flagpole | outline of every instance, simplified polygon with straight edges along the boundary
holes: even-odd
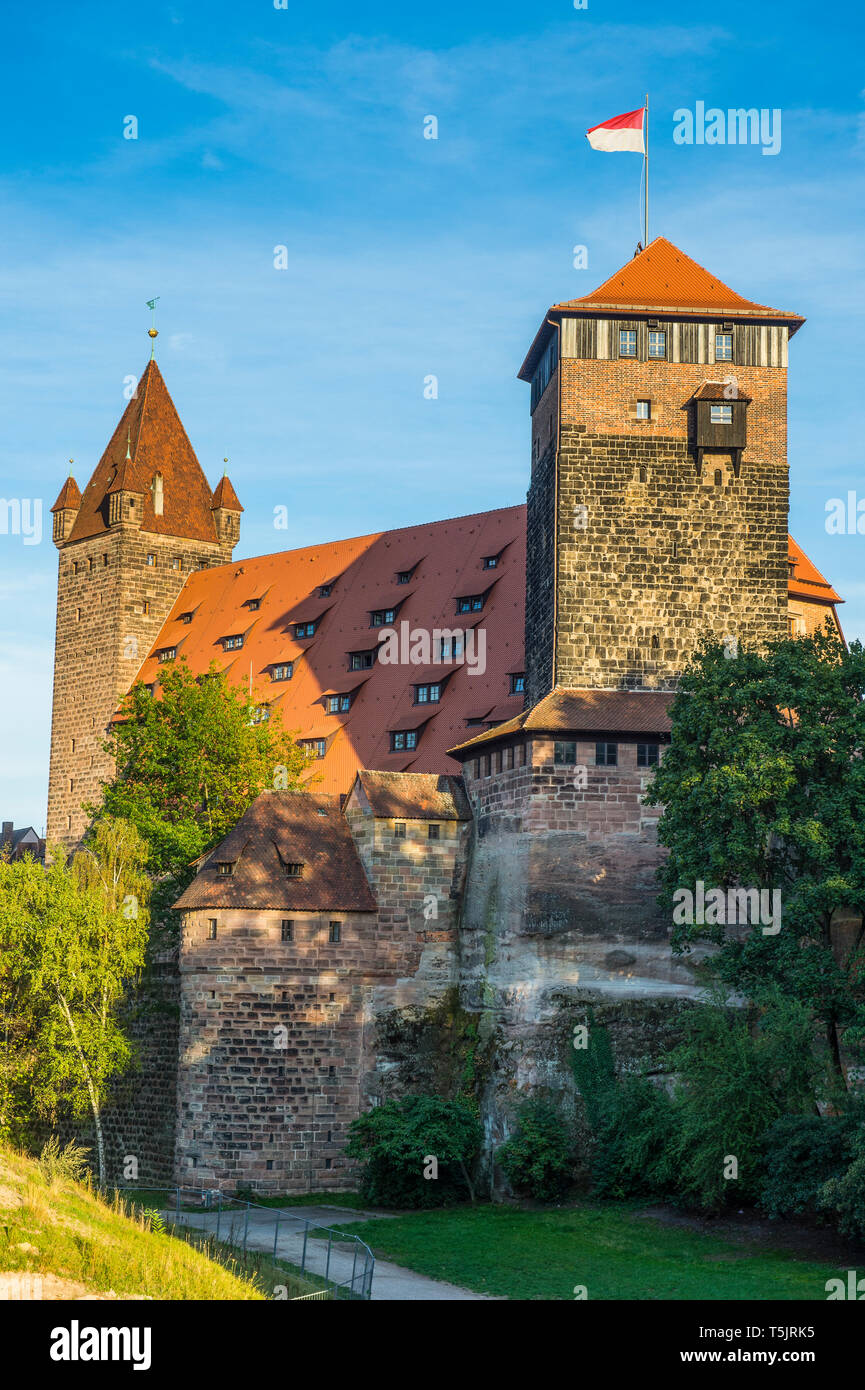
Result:
[[[644,210],[644,248],[648,247],[649,242],[648,235],[648,207],[649,185],[649,96],[647,92],[645,102],[645,119],[644,149],[645,171],[645,184],[644,195],[645,199]]]

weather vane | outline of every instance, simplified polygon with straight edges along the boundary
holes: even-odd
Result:
[[[155,305],[161,296],[158,296],[146,302],[148,307],[151,311],[152,318],[151,321],[151,328],[147,331],[152,341],[151,354],[151,359],[153,358],[155,347],[155,340],[158,335],[158,331],[155,327]]]

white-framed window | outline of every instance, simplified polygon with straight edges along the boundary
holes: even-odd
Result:
[[[291,680],[293,673],[293,663],[284,663],[275,665],[271,669],[271,677],[272,681],[276,681]]]
[[[637,353],[637,335],[636,330],[619,330],[619,357],[636,357]]]
[[[650,330],[648,337],[648,354],[650,359],[666,359],[666,330]]]
[[[710,407],[710,422],[713,424],[728,424],[732,423],[732,405],[728,404],[712,404]]]
[[[650,400],[643,399],[636,402],[636,416],[637,420],[648,421],[651,417],[651,404]]]
[[[723,332],[715,334],[715,361],[732,361],[733,356],[732,345],[732,333],[728,332]]]

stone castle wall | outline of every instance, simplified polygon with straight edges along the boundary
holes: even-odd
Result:
[[[54,683],[47,827],[47,839],[70,847],[77,843],[89,823],[81,805],[100,801],[100,783],[110,775],[111,763],[103,748],[109,721],[152,647],[188,573],[197,567],[230,561],[231,547],[161,535],[123,526],[93,538],[63,545],[59,557]]]

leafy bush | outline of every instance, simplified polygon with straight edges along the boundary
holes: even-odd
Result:
[[[570,1140],[562,1119],[554,1106],[541,1100],[532,1100],[524,1104],[519,1114],[516,1133],[498,1148],[495,1157],[514,1188],[542,1202],[552,1202],[562,1195],[570,1183],[573,1171]]]
[[[774,995],[754,1018],[751,1011],[724,1007],[718,1000],[696,1007],[689,1016],[687,1040],[669,1058],[680,1079],[675,1097],[678,1125],[674,1156],[678,1193],[706,1209],[720,1209],[730,1195],[737,1201],[756,1201],[764,1178],[763,1137],[781,1116],[812,1111],[819,1068],[814,1056],[812,1017],[807,1007]],[[725,1178],[725,1167],[729,1158],[737,1159],[737,1178]]]
[[[46,1182],[63,1181],[81,1182],[90,1174],[89,1158],[91,1150],[71,1140],[61,1149],[60,1140],[56,1135],[52,1135],[43,1146],[38,1162],[39,1169]]]
[[[840,1234],[861,1239],[865,1237],[865,1125],[860,1123],[851,1138],[852,1161],[842,1175],[831,1178],[823,1185],[817,1200],[818,1208],[830,1214]]]
[[[451,1101],[425,1095],[409,1095],[400,1100],[390,1100],[351,1121],[345,1153],[364,1162],[359,1189],[364,1199],[374,1205],[397,1207],[430,1207],[474,1197],[470,1171],[481,1144],[481,1127],[475,1114],[461,1101]]]
[[[851,1146],[854,1124],[849,1116],[787,1115],[775,1122],[767,1132],[763,1145],[765,1176],[760,1190],[759,1205],[771,1218],[816,1213],[823,1185],[844,1175],[852,1156]]]
[[[617,1198],[660,1196],[670,1184],[669,1153],[674,1133],[674,1114],[667,1092],[641,1075],[618,1076],[608,1033],[605,1028],[591,1024],[588,1047],[572,1051],[572,1066],[592,1138],[590,1168],[594,1190],[598,1195]]]

